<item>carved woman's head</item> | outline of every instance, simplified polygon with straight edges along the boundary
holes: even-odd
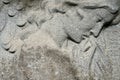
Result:
[[[95,26],[93,31],[92,29],[92,31],[94,35],[94,36],[98,36],[98,34],[100,31],[102,27],[108,27],[110,25],[116,23],[114,24],[118,24],[120,20],[120,19],[118,20],[115,21],[117,22],[113,22],[120,13],[119,14],[120,4],[120,0],[113,0],[115,1],[111,0],[95,0],[97,1],[91,0],[81,0],[81,3],[83,3],[82,6],[82,8],[86,10],[87,12],[87,10],[91,12],[93,12],[91,13],[96,15],[94,16],[98,16],[102,19],[100,21],[96,22],[98,26]],[[107,23],[109,25],[104,25]],[[101,26],[98,25],[101,24]]]
[[[77,10],[80,18],[81,17],[83,18],[79,21],[80,22],[72,27],[67,27],[65,28],[67,33],[71,39],[72,39],[77,42],[81,42],[83,36],[88,36],[88,38],[91,33],[96,37],[98,36],[100,32],[103,27],[108,27],[110,25],[117,15],[119,9],[119,5],[117,5],[117,2],[120,2],[119,0],[112,1],[110,0],[95,0],[97,1],[91,0],[81,0],[81,2],[79,2]],[[67,15],[71,15],[74,11],[70,11],[72,12]],[[72,20],[74,21],[70,24],[72,24],[77,20]],[[110,24],[108,25],[105,24]]]
[[[101,1],[103,0],[95,0],[97,1],[91,0],[82,0],[77,1],[67,0],[63,0],[62,4],[61,2],[60,4],[53,1],[53,4],[46,8],[49,8],[54,11],[54,10],[58,10],[58,12],[54,12],[56,16],[52,17],[54,18],[49,21],[51,22],[46,23],[46,26],[44,25],[43,27],[48,27],[45,29],[49,29],[47,28],[49,27],[51,28],[47,31],[53,32],[53,34],[57,36],[56,38],[59,42],[62,42],[61,39],[64,40],[66,40],[61,38],[66,38],[66,36],[67,35],[67,39],[68,38],[74,40],[74,41],[80,43],[84,36],[90,37],[89,36],[91,32],[96,38],[100,32],[102,28],[107,23],[111,23],[117,15],[118,14],[116,14],[119,8],[119,6],[115,3],[117,2],[111,2],[113,1],[108,2],[107,0],[103,2]],[[65,35],[60,35],[63,34],[62,31],[63,33],[64,31],[66,35]],[[52,28],[56,28],[55,30]],[[65,6],[66,4],[66,7],[62,7]],[[49,1],[50,5],[52,2],[50,3]],[[57,4],[59,4],[59,5],[55,5]],[[57,6],[58,6],[60,7],[58,8]],[[51,31],[49,30],[52,29]],[[60,36],[59,38],[58,35]],[[47,25],[49,24],[49,26]],[[61,6],[62,5],[64,6]],[[51,7],[53,8],[50,8]],[[61,15],[58,15],[59,14]],[[60,30],[57,30],[58,29]],[[63,28],[63,31],[62,30]]]

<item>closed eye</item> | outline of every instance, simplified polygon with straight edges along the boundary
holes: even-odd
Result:
[[[82,8],[89,9],[96,9],[100,7],[92,6],[85,6]]]
[[[64,3],[66,5],[72,7],[78,6],[78,4],[77,3],[69,2],[68,1]]]

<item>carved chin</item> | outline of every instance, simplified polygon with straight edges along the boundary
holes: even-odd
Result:
[[[83,39],[82,35],[78,34],[72,34],[67,38],[70,40],[76,43],[80,43]]]

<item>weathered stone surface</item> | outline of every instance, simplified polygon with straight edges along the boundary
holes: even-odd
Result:
[[[120,38],[120,0],[0,0],[0,80],[120,80],[120,41],[119,36]]]

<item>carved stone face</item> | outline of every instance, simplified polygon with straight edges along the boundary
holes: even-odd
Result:
[[[91,31],[94,35],[94,36],[98,36],[98,35],[101,30],[101,29],[105,23],[110,22],[113,18],[114,20],[114,11],[115,13],[117,9],[116,5],[111,4],[111,2],[106,2],[108,1],[103,2],[100,0],[95,1],[91,2],[91,0],[85,0],[77,2],[73,2],[72,0],[65,0],[64,2],[63,0],[63,5],[67,5],[67,8],[69,5],[69,9],[67,9],[63,6],[60,5],[60,6],[54,9],[59,11],[54,13],[56,13],[51,20],[45,23],[42,27],[42,29],[47,29],[48,32],[52,33],[52,35],[58,43],[63,44],[60,42],[64,42],[65,39],[68,38],[74,41],[75,42],[80,43],[84,36],[85,37],[89,37]],[[105,4],[108,3],[110,4]],[[52,9],[54,10],[53,7]]]
[[[103,8],[99,9],[99,8],[94,10],[90,9],[79,9],[76,11],[76,15],[78,14],[80,14],[76,17],[80,17],[75,19],[74,17],[75,15],[70,15],[74,13],[75,14],[75,12],[71,10],[71,11],[67,13],[67,16],[70,16],[68,17],[71,21],[71,23],[67,23],[70,25],[68,26],[66,26],[65,29],[66,32],[70,38],[74,40],[74,41],[79,43],[84,37],[84,36],[88,37],[90,35],[90,31],[94,29],[95,30],[91,32],[96,36],[98,35],[100,31],[104,24],[111,21],[114,17],[114,15],[110,13],[110,12],[105,9],[101,9]]]
[[[66,13],[68,17],[68,24],[67,21],[62,20],[65,22],[66,22],[67,26],[64,27],[66,34],[67,32],[68,37],[75,41],[75,42],[79,42],[77,43],[81,42],[81,41],[84,35],[85,36],[89,36],[90,31],[91,32],[95,35],[93,36],[98,36],[99,33],[104,24],[113,20],[115,16],[114,14],[118,9],[120,7],[116,4],[118,0],[115,0],[114,2],[110,0],[96,0],[98,1],[90,0],[79,0],[79,2],[78,7],[79,5],[82,10],[80,10],[80,13],[78,9],[78,12],[72,9],[67,11]],[[71,0],[66,0],[71,3],[73,2],[71,1]],[[75,3],[74,1],[73,4],[75,5]],[[77,16],[77,17],[74,16],[78,15]],[[75,7],[77,6],[74,6],[74,8]],[[79,9],[79,7],[77,8]],[[93,29],[95,30],[92,30]]]

